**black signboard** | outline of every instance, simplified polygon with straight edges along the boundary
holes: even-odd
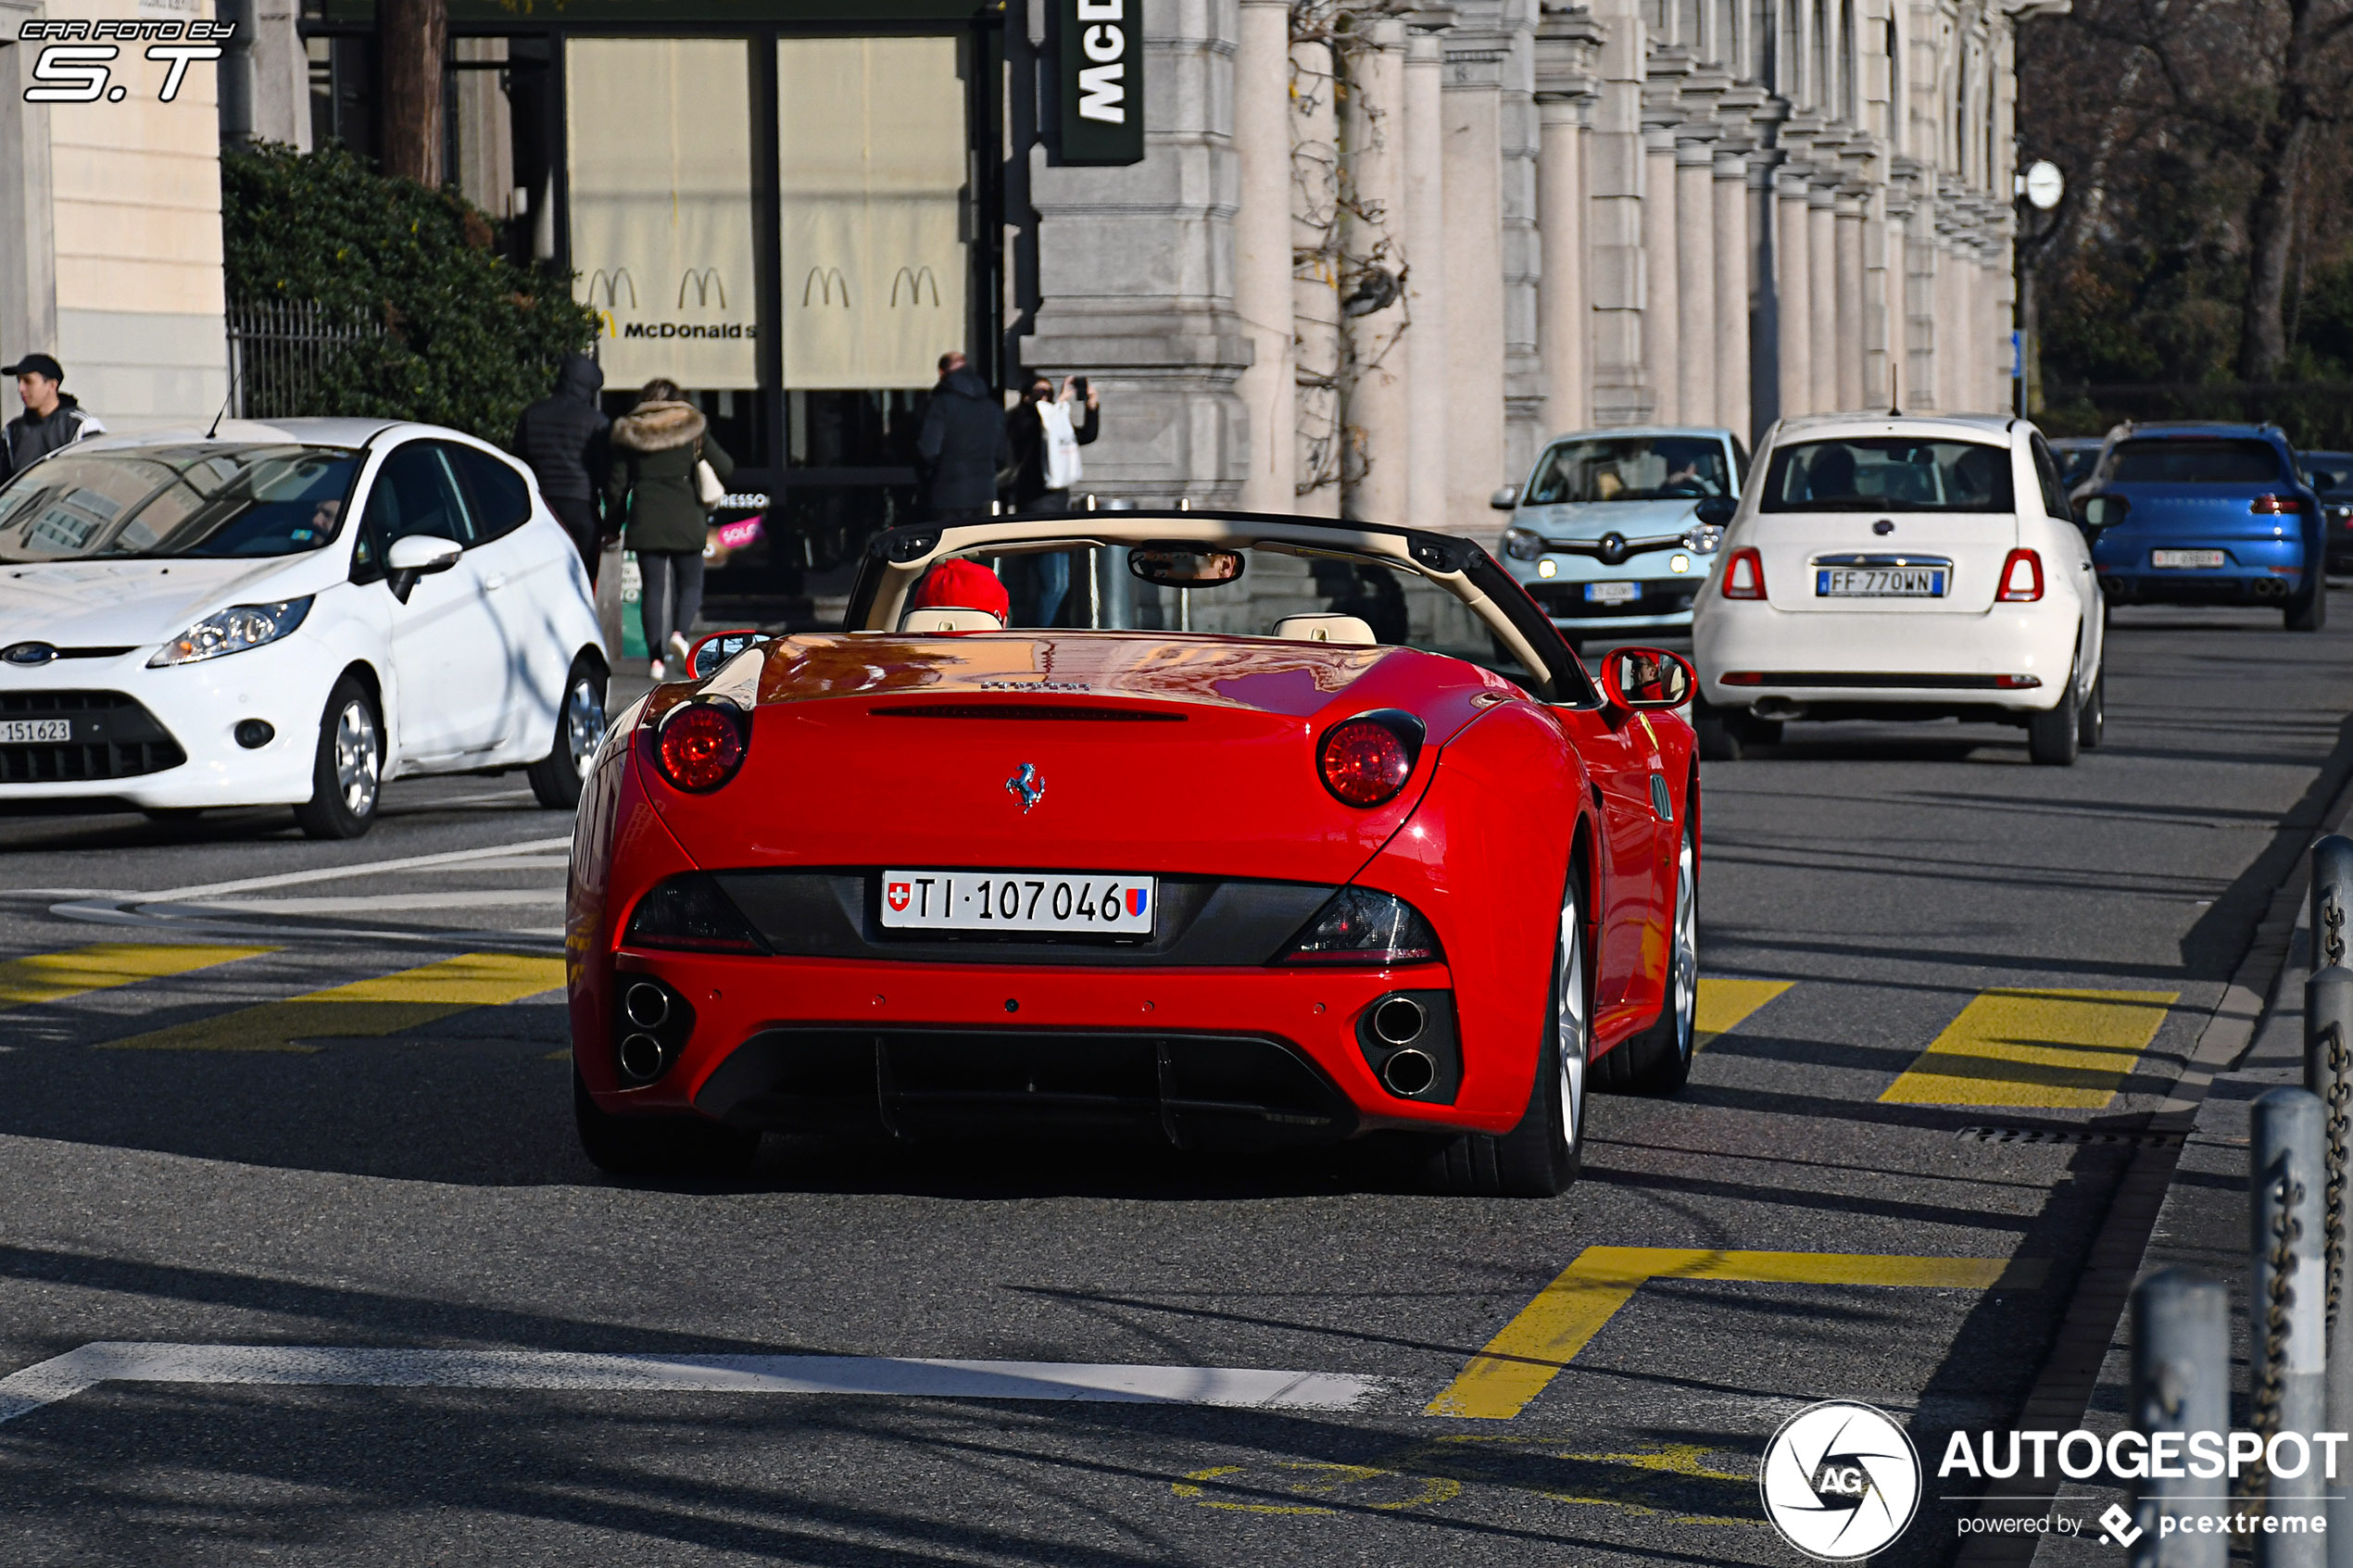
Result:
[[[1055,25],[1049,43],[1055,55],[1054,82],[1058,101],[1056,161],[1065,165],[1118,166],[1141,162],[1145,155],[1144,118],[1143,0],[1053,0]]]

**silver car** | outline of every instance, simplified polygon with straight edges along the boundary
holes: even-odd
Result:
[[[1540,455],[1525,485],[1505,486],[1492,497],[1494,508],[1514,513],[1497,555],[1574,645],[1581,638],[1608,639],[1639,633],[1689,633],[1694,595],[1706,578],[1724,525],[1733,514],[1748,464],[1748,452],[1730,430],[1706,427],[1634,427],[1575,433],[1555,438]]]

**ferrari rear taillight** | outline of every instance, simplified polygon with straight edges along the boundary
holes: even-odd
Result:
[[[2039,555],[2031,548],[2015,548],[2010,552],[2002,568],[1996,597],[1998,601],[2010,603],[2038,601],[2044,596],[2045,582]]]
[[[676,787],[693,793],[706,793],[721,787],[736,773],[746,754],[745,721],[730,703],[698,702],[674,709],[661,726],[654,750],[662,774]]]
[[[1441,961],[1443,956],[1435,934],[1425,917],[1405,901],[1391,895],[1365,888],[1345,887],[1335,894],[1306,929],[1288,946],[1280,961],[1290,964],[1378,966]]]
[[[1421,722],[1406,713],[1385,711],[1359,716],[1341,722],[1326,733],[1317,751],[1318,771],[1327,789],[1342,803],[1358,808],[1376,808],[1396,797],[1413,772],[1422,736]]]
[[[2296,496],[2271,494],[2265,494],[2253,498],[2249,510],[2255,515],[2276,516],[2297,515],[2300,511],[2300,504]]]
[[[1722,596],[1727,599],[1764,601],[1767,597],[1765,577],[1760,556],[1754,547],[1737,549],[1727,560],[1720,590]]]

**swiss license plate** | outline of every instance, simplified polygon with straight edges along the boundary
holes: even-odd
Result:
[[[1594,582],[1585,585],[1584,596],[1589,603],[1617,605],[1634,602],[1642,596],[1642,589],[1638,582]]]
[[[1151,876],[886,869],[882,874],[881,921],[887,929],[1150,935],[1153,930],[1156,879]]]
[[[1817,568],[1817,596],[1938,597],[1946,593],[1946,571],[1944,568],[1905,567],[1901,568]]]
[[[31,744],[69,742],[71,737],[71,725],[69,720],[0,721],[0,744]]]
[[[2159,569],[2213,569],[2224,566],[2227,553],[2221,549],[2156,549],[2151,552],[2151,566]]]

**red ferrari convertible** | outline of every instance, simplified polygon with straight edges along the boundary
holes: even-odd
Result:
[[[1478,546],[1447,536],[1358,522],[1183,511],[1088,513],[893,529],[873,542],[839,633],[725,635],[697,650],[697,679],[661,685],[616,721],[592,767],[572,850],[567,938],[577,1118],[588,1156],[613,1173],[741,1169],[766,1131],[903,1136],[1131,1135],[1206,1149],[1407,1133],[1447,1190],[1551,1196],[1577,1175],[1588,1085],[1671,1091],[1687,1075],[1694,1035],[1699,801],[1685,663],[1662,650],[1617,649],[1593,679],[1517,584]]]

